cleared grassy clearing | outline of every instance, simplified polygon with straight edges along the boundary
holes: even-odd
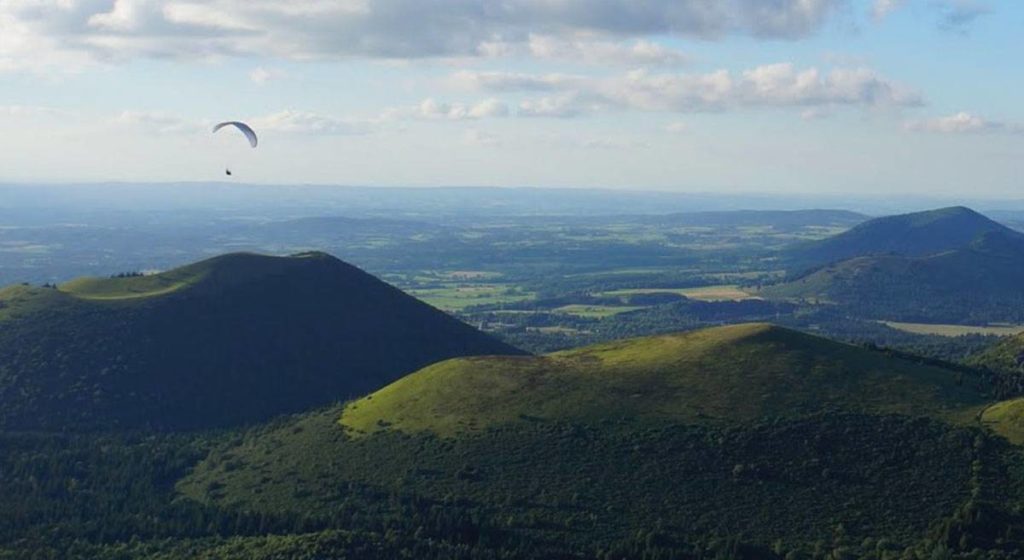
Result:
[[[590,318],[602,318],[611,316],[644,308],[644,306],[619,306],[571,304],[554,309],[554,312]]]
[[[151,275],[108,278],[84,277],[67,282],[59,286],[60,291],[81,299],[94,300],[121,300],[153,297],[167,294],[181,290],[197,284],[207,278],[212,266],[212,260],[189,265],[165,272]]]
[[[61,291],[82,299],[97,300],[117,300],[143,298],[168,294],[190,286],[195,282],[190,280],[171,281],[154,276],[145,278],[152,278],[156,280],[152,282],[126,282],[132,280],[143,280],[138,278],[112,279],[86,279],[76,280],[61,286]]]
[[[679,293],[689,298],[706,301],[739,301],[751,299],[760,299],[760,298],[747,292],[736,285],[732,284],[724,284],[726,285],[708,286],[683,290]]]
[[[895,329],[914,334],[943,336],[952,337],[973,334],[1004,336],[1012,336],[1024,332],[1024,325],[1003,325],[981,326],[945,324],[909,323],[889,321],[879,321],[880,323]]]
[[[667,293],[679,294],[688,298],[703,301],[738,301],[761,298],[746,291],[734,284],[717,285],[689,288],[647,288],[614,290],[602,293],[601,296],[624,296]]]

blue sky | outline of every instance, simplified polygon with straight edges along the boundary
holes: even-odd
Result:
[[[243,182],[369,185],[473,185],[603,187],[713,192],[1021,197],[1024,115],[1018,95],[1024,85],[1024,3],[1007,0],[311,0],[284,3],[264,0],[157,1],[151,0],[0,0],[0,181],[218,181],[228,165]],[[210,125],[225,119],[246,119],[260,132],[262,145],[253,151],[229,131],[211,136]]]

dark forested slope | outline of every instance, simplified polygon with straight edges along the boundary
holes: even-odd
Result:
[[[325,254],[311,253],[286,258],[246,254],[226,255],[156,275],[77,280],[55,288],[15,286],[0,291],[0,429],[204,428],[251,422],[357,396],[376,389],[420,367],[449,357],[485,354],[515,354],[519,352],[351,266]]]

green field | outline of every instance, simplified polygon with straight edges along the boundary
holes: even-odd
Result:
[[[599,305],[572,304],[560,307],[554,309],[553,312],[566,314],[589,318],[603,318],[644,308],[643,306],[621,306]]]
[[[908,323],[889,321],[879,321],[880,323],[895,329],[915,334],[944,336],[953,337],[973,334],[1003,336],[1011,336],[1024,332],[1024,325],[1003,325],[981,326],[917,323]]]
[[[513,286],[498,284],[482,283],[478,284],[460,284],[437,288],[417,289],[409,289],[408,293],[433,306],[446,311],[460,311],[468,307],[480,305],[492,305],[504,303],[511,303],[530,299],[535,295],[529,292],[525,292]]]
[[[722,284],[718,285],[686,288],[652,288],[622,289],[603,292],[601,296],[623,296],[666,293],[678,294],[688,298],[704,301],[740,301],[750,299],[760,299],[754,295],[735,284]]]

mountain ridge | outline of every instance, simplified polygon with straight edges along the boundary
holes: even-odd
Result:
[[[807,301],[845,306],[858,316],[881,320],[933,323],[980,324],[1024,321],[1024,236],[965,207],[950,208],[875,219],[825,240],[795,246],[786,253],[789,263],[789,277],[782,282],[762,288],[761,295],[771,299]]]
[[[908,257],[921,257],[966,247],[987,233],[999,233],[1024,243],[1024,235],[998,223],[971,209],[959,205],[940,209],[877,218],[866,221],[844,232],[823,240],[799,244],[786,251],[786,257],[796,264],[795,271],[841,261],[856,257],[892,254]]]

